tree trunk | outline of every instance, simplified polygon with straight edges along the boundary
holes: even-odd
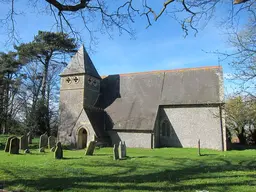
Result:
[[[7,132],[7,126],[8,110],[8,105],[9,85],[8,80],[4,80],[2,77],[1,88],[1,128],[2,134],[6,134]]]
[[[49,65],[50,59],[52,55],[52,53],[49,54],[51,55],[46,56],[46,57],[44,65],[44,70],[42,86],[42,98],[44,106],[47,108],[45,116],[45,121],[46,121],[45,123],[46,129],[49,135],[50,125],[49,114],[49,110],[48,99],[50,98],[46,98],[46,90],[48,86],[47,87],[48,83],[48,75]]]
[[[46,93],[47,82],[48,74],[49,62],[50,61],[46,59],[45,65],[44,65],[43,80],[42,85],[42,89],[41,94],[42,92],[42,98],[45,105]]]
[[[50,127],[50,111],[49,107],[50,93],[50,84],[48,81],[47,92],[47,99],[46,103],[47,109],[47,117],[48,121],[47,124],[48,130],[47,131],[49,136],[51,132]]]
[[[240,144],[246,144],[246,138],[244,132],[245,134],[245,131],[244,126],[240,129],[243,129],[240,131],[242,132],[238,134],[238,139],[239,137]]]
[[[4,78],[0,77],[0,131],[2,134],[3,129],[2,125],[3,121],[3,111],[4,113],[3,108],[3,104],[4,94],[3,79]]]

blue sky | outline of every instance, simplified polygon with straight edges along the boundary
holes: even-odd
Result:
[[[167,16],[164,15],[150,27],[146,29],[147,23],[145,18],[138,18],[133,26],[136,31],[135,39],[131,39],[127,33],[119,36],[116,32],[111,40],[107,35],[95,34],[99,39],[98,45],[94,48],[95,52],[90,54],[92,60],[95,66],[101,75],[157,70],[207,66],[222,65],[224,72],[224,76],[233,72],[226,62],[218,62],[218,56],[209,52],[218,50],[223,52],[232,48],[226,42],[226,37],[218,26],[218,23],[213,20],[202,30],[195,36],[193,31],[189,31],[189,35],[185,38],[180,25]],[[16,27],[21,38],[19,42],[27,42],[32,40],[39,30],[56,30],[53,26],[54,21],[53,17],[48,16],[44,14],[36,14],[30,7],[19,4],[17,6],[25,11],[25,16],[16,16],[17,23]],[[7,36],[6,31],[3,27],[0,31],[0,47],[1,51],[7,51],[11,49],[12,45],[6,46],[5,43]],[[0,7],[0,17],[3,18],[6,13],[8,4]],[[225,80],[226,92],[230,92],[230,83]],[[84,45],[88,47],[87,42],[88,37],[84,31]],[[75,23],[80,27],[81,23]]]

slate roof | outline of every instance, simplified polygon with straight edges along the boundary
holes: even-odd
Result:
[[[103,107],[111,119],[113,125],[112,129],[127,130],[142,130],[153,131],[159,105],[177,105],[200,104],[219,104],[223,102],[222,71],[222,67],[214,66],[210,67],[174,70],[159,71],[125,74],[106,76],[102,81],[102,90],[101,107]]]
[[[72,58],[70,62],[60,75],[61,76],[75,75],[82,74],[87,74],[100,79],[101,78],[98,73],[90,58],[83,45],[82,45],[78,51]]]

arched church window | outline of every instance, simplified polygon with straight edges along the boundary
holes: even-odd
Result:
[[[166,120],[164,120],[161,125],[160,134],[162,136],[170,136],[170,129],[169,122]]]
[[[166,136],[168,136],[169,138],[170,134],[170,127],[168,122],[166,122]]]

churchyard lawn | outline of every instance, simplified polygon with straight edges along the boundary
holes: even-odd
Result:
[[[84,156],[84,150],[64,150],[64,159],[60,160],[56,160],[53,153],[48,150],[44,153],[39,153],[37,147],[38,140],[34,139],[31,148],[31,154],[24,154],[21,150],[19,155],[11,155],[3,151],[3,145],[0,144],[0,187],[10,190],[22,190],[26,192],[47,191],[103,191],[115,192],[124,191],[190,191],[197,192],[201,191],[218,192],[226,191],[235,192],[256,192],[256,150],[251,150],[220,152],[212,150],[201,150],[202,156],[197,156],[197,149],[164,148],[160,149],[127,149],[128,159],[113,161],[113,148],[106,148],[96,149],[93,156]],[[7,137],[0,136],[0,143],[4,144]]]

